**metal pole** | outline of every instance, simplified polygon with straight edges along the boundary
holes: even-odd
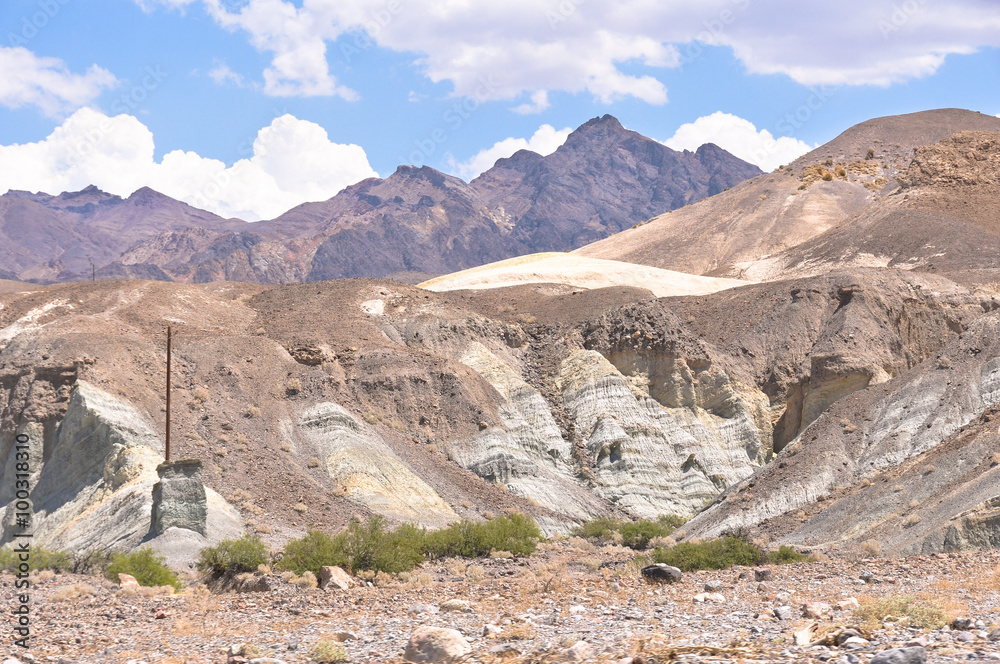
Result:
[[[170,462],[170,445],[171,423],[171,363],[172,341],[171,326],[167,327],[167,357],[166,380],[166,432],[165,461]]]

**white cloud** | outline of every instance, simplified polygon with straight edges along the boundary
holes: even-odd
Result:
[[[549,108],[550,104],[548,97],[548,93],[544,90],[538,90],[530,96],[531,103],[522,104],[511,109],[515,113],[524,115],[540,113]]]
[[[125,197],[143,185],[225,217],[236,216],[250,220],[274,217],[302,202],[329,199],[344,187],[365,178],[377,176],[360,146],[331,143],[326,131],[318,125],[286,115],[276,118],[270,125],[261,129],[252,144],[252,155],[229,166],[221,161],[179,150],[167,153],[159,163],[154,160],[154,134],[136,118],[125,114],[110,117],[90,108],[81,108],[42,141],[20,145],[0,146],[0,190],[17,189],[55,193],[78,190],[90,184]]]
[[[466,180],[470,181],[493,166],[498,159],[509,157],[519,150],[529,150],[544,156],[550,154],[563,144],[573,129],[567,128],[558,131],[550,125],[544,124],[528,139],[510,137],[496,143],[491,147],[481,151],[465,162],[457,163],[451,162],[451,172]]]
[[[624,0],[615,3],[595,0],[510,0],[501,3],[425,0],[302,0],[301,7],[289,0],[202,0],[217,22],[229,29],[245,31],[254,47],[273,56],[271,65],[264,73],[266,93],[281,95],[338,95],[352,99],[356,93],[338,84],[329,71],[328,60],[357,50],[354,37],[363,30],[378,47],[417,55],[416,63],[432,82],[451,81],[456,95],[474,96],[484,80],[494,81],[489,98],[511,100],[523,94],[555,91],[586,92],[605,103],[631,96],[655,105],[667,102],[667,88],[649,73],[636,73],[636,64],[651,68],[677,67],[699,57],[705,44],[729,47],[750,73],[786,75],[805,85],[885,85],[934,74],[949,54],[969,53],[984,46],[1000,46],[1000,17],[993,0],[956,0],[946,3],[911,0],[896,3],[847,0],[836,3],[803,3],[798,0],[773,0],[764,4],[747,0],[705,0],[695,3]],[[158,0],[168,6],[182,6],[193,0]]]
[[[49,116],[58,116],[72,111],[94,100],[107,88],[113,87],[117,82],[116,78],[108,71],[95,65],[91,66],[83,75],[70,72],[59,58],[40,57],[23,47],[0,47],[0,105],[12,108],[36,106]]]
[[[234,71],[224,62],[220,62],[208,72],[208,76],[218,85],[224,85],[230,82],[238,87],[244,87],[244,81],[242,76]]]
[[[765,171],[770,171],[783,164],[787,164],[815,147],[793,137],[780,137],[776,139],[766,128],[758,131],[754,124],[740,117],[719,111],[699,118],[693,122],[681,125],[672,137],[663,143],[674,150],[694,150],[706,143],[713,143],[744,160],[755,164]]]

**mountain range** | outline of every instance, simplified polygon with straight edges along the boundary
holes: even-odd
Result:
[[[390,178],[359,183],[328,202],[304,205],[264,225],[266,237],[215,218],[142,241],[129,250],[176,256],[175,263],[117,259],[118,270],[158,268],[171,278],[208,281],[234,274],[308,277],[325,263],[320,248],[346,231],[360,252],[409,205],[427,211],[421,237],[449,229],[453,247],[483,248],[479,260],[501,245],[475,244],[460,219],[463,200],[490,201],[510,216],[503,238],[532,238],[532,249],[596,239],[572,252],[523,256],[411,285],[383,278],[277,283],[126,281],[46,285],[0,281],[0,432],[7,461],[0,469],[0,532],[10,540],[12,432],[28,435],[40,460],[33,490],[38,545],[73,549],[137,546],[149,531],[149,493],[162,455],[165,323],[174,326],[176,454],[203,460],[210,528],[202,545],[245,528],[278,545],[313,528],[336,530],[355,516],[375,515],[432,526],[520,509],[552,534],[594,517],[690,516],[678,539],[737,533],[813,551],[850,555],[863,547],[895,555],[1000,547],[1000,337],[1000,181],[1000,119],[952,108],[864,122],[787,166],[735,184],[705,184],[705,200],[659,214],[608,237],[549,209],[565,203],[605,221],[682,194],[652,194],[655,168],[595,168],[519,153],[468,185],[428,169],[402,168]],[[94,219],[134,209],[135,204],[92,191],[80,199],[14,194],[3,199]],[[591,133],[617,140],[609,165],[642,145],[647,159],[674,157],[602,118],[586,124],[564,148],[568,154]],[[583,199],[569,194],[625,173],[648,178],[646,191]],[[386,240],[373,255],[390,274],[416,277],[418,263],[402,261]],[[513,207],[517,191],[543,191],[546,202]],[[358,211],[351,223],[330,226],[329,208]],[[701,164],[715,148],[680,155]]]
[[[592,119],[570,134],[563,145],[547,157],[522,149],[468,183],[428,167],[401,166],[386,179],[371,178],[346,188],[330,200],[303,204],[272,220],[252,223],[218,217],[143,187],[125,199],[91,188],[57,195],[11,191],[0,198],[0,277],[43,282],[130,278],[202,282],[221,280],[280,283],[354,277],[385,277],[414,282],[434,276],[532,252],[570,250],[618,232],[661,213],[701,200],[762,172],[711,143],[693,152],[678,152],[622,127],[613,116]]]

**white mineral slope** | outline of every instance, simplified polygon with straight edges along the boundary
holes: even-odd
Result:
[[[37,449],[44,437],[38,427],[27,427],[24,431],[34,443],[32,487],[30,497],[33,515],[31,527],[34,544],[48,548],[81,551],[96,549],[132,549],[148,538],[151,519],[152,487],[158,480],[156,468],[163,460],[160,440],[147,421],[136,409],[84,381],[78,381],[73,390],[65,416],[57,427],[50,450]],[[199,548],[242,532],[241,518],[223,499],[210,489],[206,489],[209,507],[208,538],[192,533]],[[0,517],[3,541],[10,541],[16,532],[15,495],[16,449],[8,447],[0,481]]]
[[[323,465],[330,477],[345,490],[348,499],[363,505],[377,513],[395,519],[414,522],[433,527],[440,527],[459,519],[454,512],[431,487],[406,466],[375,431],[361,423],[342,407],[335,403],[322,402],[304,412],[299,419],[299,428],[319,451]]]
[[[521,256],[445,275],[423,282],[419,286],[435,292],[469,289],[485,289],[533,283],[557,283],[587,289],[592,289],[616,286],[630,286],[648,289],[658,297],[696,295],[703,295],[753,283],[748,281],[706,277],[630,263],[594,258],[559,252],[548,252]]]

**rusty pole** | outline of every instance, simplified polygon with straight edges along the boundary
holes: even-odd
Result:
[[[171,326],[167,327],[167,357],[166,380],[166,433],[165,456],[165,461],[170,462],[170,446],[171,424],[171,363],[172,341]]]

